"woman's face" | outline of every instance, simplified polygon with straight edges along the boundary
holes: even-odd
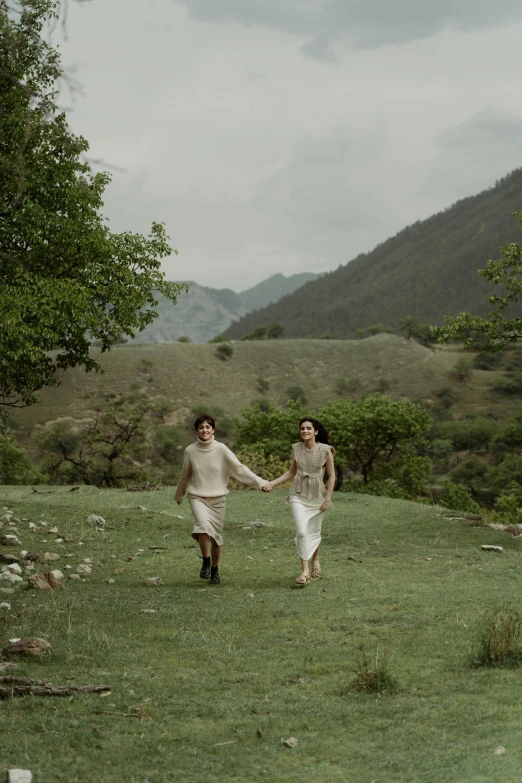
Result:
[[[205,421],[198,425],[197,433],[200,440],[205,442],[211,440],[214,433],[214,429],[209,422]]]
[[[314,440],[316,435],[318,434],[318,430],[315,430],[313,424],[308,421],[304,421],[300,427],[300,434],[301,438],[305,443]]]

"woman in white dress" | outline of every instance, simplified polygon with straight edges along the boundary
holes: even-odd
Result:
[[[292,462],[288,471],[264,487],[265,492],[292,478],[294,479],[288,499],[296,527],[296,549],[302,565],[302,570],[295,583],[305,586],[311,578],[321,578],[321,567],[319,561],[319,548],[321,541],[321,528],[324,512],[332,506],[331,498],[335,484],[334,451],[328,440],[328,434],[322,424],[314,418],[304,417],[300,422],[300,442],[292,445]],[[325,468],[328,474],[327,486],[324,485],[323,479]],[[311,560],[311,572],[309,568],[309,560]]]

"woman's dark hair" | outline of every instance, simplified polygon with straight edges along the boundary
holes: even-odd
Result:
[[[310,422],[313,426],[317,433],[316,438],[316,442],[320,443],[329,444],[329,437],[328,433],[325,428],[317,419],[308,416],[304,416],[299,423],[299,429],[304,422]]]
[[[194,421],[194,429],[197,431],[200,425],[206,422],[210,424],[213,429],[215,429],[215,422],[212,416],[208,414],[202,414]]]

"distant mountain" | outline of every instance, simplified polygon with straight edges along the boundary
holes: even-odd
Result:
[[[192,342],[205,343],[214,336],[224,331],[233,321],[247,312],[239,297],[234,291],[227,289],[219,290],[201,287],[193,282],[188,292],[180,295],[175,305],[169,300],[158,293],[158,317],[141,332],[136,334],[135,343],[175,342],[182,336],[188,337]]]
[[[277,300],[286,293],[291,292],[309,280],[316,279],[317,275],[310,273],[303,273],[286,277],[281,274],[276,274],[257,285],[239,294],[230,289],[215,289],[191,283],[189,293],[180,295],[175,305],[158,293],[158,318],[142,332],[136,335],[134,343],[147,343],[173,342],[184,336],[197,343],[204,343],[227,329],[233,321],[243,316],[253,308],[262,307]]]
[[[368,253],[360,255],[349,263],[305,285],[299,292],[285,296],[276,303],[241,318],[225,332],[230,338],[241,338],[256,326],[277,322],[282,324],[288,337],[320,336],[326,334],[341,338],[352,337],[358,328],[365,328],[380,323],[397,329],[404,316],[413,315],[430,324],[442,324],[444,315],[455,315],[464,310],[485,316],[489,308],[487,298],[492,292],[491,286],[476,273],[491,258],[498,258],[501,245],[522,240],[518,222],[511,216],[514,211],[522,211],[522,169],[517,169],[489,189],[475,196],[463,199],[447,209],[426,220],[416,222]]]
[[[240,293],[239,296],[247,312],[250,312],[276,302],[283,296],[293,292],[308,282],[317,279],[320,275],[304,272],[306,273],[295,274],[287,277],[280,273],[274,275],[263,281],[255,286]]]

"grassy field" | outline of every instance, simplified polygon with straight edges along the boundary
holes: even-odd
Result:
[[[518,596],[522,567],[520,541],[501,532],[450,517],[443,508],[368,496],[337,495],[324,523],[323,578],[299,589],[293,584],[298,571],[290,516],[283,493],[234,492],[229,498],[221,587],[209,589],[198,577],[199,563],[191,532],[189,507],[173,505],[171,490],[141,493],[58,487],[50,494],[35,494],[25,487],[2,487],[2,504],[13,509],[24,549],[60,554],[53,566],[71,574],[86,557],[92,559],[92,573],[84,582],[65,579],[59,591],[31,591],[21,588],[13,595],[0,594],[13,608],[0,622],[0,639],[38,635],[54,647],[50,657],[18,663],[16,674],[63,685],[111,685],[110,695],[82,695],[67,699],[26,697],[0,702],[0,776],[13,765],[32,770],[35,782],[125,783],[301,782],[339,783],[515,783],[522,769],[520,675],[518,668],[479,668],[472,666],[477,629],[485,610],[504,607]],[[387,649],[389,673],[397,679],[397,691],[380,696],[353,688],[362,643],[370,658]],[[98,531],[85,522],[90,513],[102,514],[108,525]],[[55,525],[70,541],[56,544],[49,529]],[[503,553],[483,552],[480,544],[501,544]],[[146,578],[161,576],[164,585],[149,587]],[[294,749],[282,744],[290,736],[298,739]],[[266,525],[249,529],[254,520]]]
[[[395,335],[384,334],[363,340],[275,340],[233,343],[233,357],[226,362],[216,357],[216,345],[182,344],[122,345],[99,357],[104,370],[104,375],[87,374],[80,369],[69,370],[61,376],[61,385],[56,389],[43,390],[39,404],[12,414],[12,421],[21,437],[27,439],[37,426],[66,416],[81,421],[93,417],[93,412],[121,393],[140,392],[165,398],[171,407],[166,423],[184,423],[191,409],[221,409],[226,416],[237,416],[243,407],[262,397],[279,405],[286,403],[289,386],[302,386],[312,409],[339,397],[337,386],[339,380],[358,379],[360,386],[355,395],[376,393],[382,380],[389,383],[389,394],[395,397],[402,395],[414,400],[436,400],[436,392],[443,386],[450,385],[458,389],[458,399],[451,410],[456,415],[490,409],[501,417],[507,415],[516,403],[491,392],[491,385],[497,373],[474,370],[470,383],[460,386],[451,377],[451,369],[462,354],[456,347],[430,349]],[[257,387],[259,377],[269,382],[269,391],[262,396]]]

